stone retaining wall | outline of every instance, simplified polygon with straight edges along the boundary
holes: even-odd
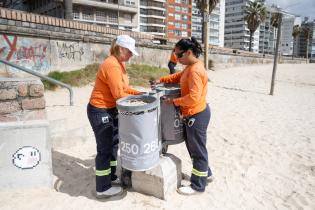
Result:
[[[33,120],[42,120],[46,119],[45,108],[44,87],[41,81],[35,78],[0,78],[0,122],[20,121]]]

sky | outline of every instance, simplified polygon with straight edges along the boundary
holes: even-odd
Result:
[[[310,20],[314,20],[315,18],[315,0],[266,0],[267,3],[271,4],[273,3],[279,6],[284,10],[290,13],[301,16],[302,21],[303,20],[305,16],[310,18]]]

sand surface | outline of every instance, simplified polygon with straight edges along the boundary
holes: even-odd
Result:
[[[68,106],[69,100],[68,91],[61,89],[55,92],[46,91],[47,111],[49,120],[53,123],[62,122],[70,142],[54,147],[53,154],[54,189],[37,189],[0,192],[0,210],[72,209],[185,209],[315,209],[315,64],[280,64],[278,68],[274,96],[269,95],[272,65],[262,65],[232,68],[209,71],[210,82],[207,99],[210,105],[212,114],[211,120],[208,130],[208,139],[207,146],[209,154],[209,159],[215,178],[214,182],[208,185],[204,193],[196,196],[183,196],[174,192],[168,200],[161,200],[157,198],[129,190],[125,197],[114,200],[98,200],[94,198],[93,193],[95,188],[94,173],[95,142],[86,115],[86,107],[92,87],[74,88],[74,107]],[[191,172],[191,162],[184,144],[169,146],[169,152],[177,156],[182,160],[183,172],[187,174]]]

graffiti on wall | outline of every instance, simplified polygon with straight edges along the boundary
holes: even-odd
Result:
[[[60,59],[67,59],[73,61],[81,61],[82,57],[83,53],[84,55],[84,51],[83,47],[80,46],[79,43],[72,43],[60,42],[56,42],[57,46],[58,54]]]
[[[42,40],[32,40],[28,38],[20,38],[20,39],[16,36],[7,35],[3,34],[4,35],[0,35],[1,39],[0,40],[0,58],[5,59],[5,60],[35,71],[48,71],[50,66],[47,54],[48,45],[46,41]]]

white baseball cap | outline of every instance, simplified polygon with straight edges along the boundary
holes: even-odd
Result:
[[[135,40],[128,35],[119,35],[116,40],[116,44],[122,47],[129,49],[132,53],[132,54],[137,56],[140,55],[136,52],[135,47]]]

